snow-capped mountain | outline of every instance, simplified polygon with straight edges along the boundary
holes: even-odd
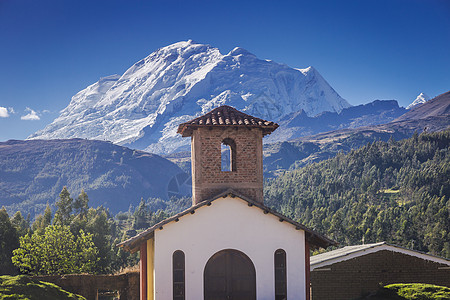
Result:
[[[351,105],[340,97],[314,68],[296,69],[268,60],[262,60],[242,48],[236,48],[224,55],[216,48],[189,40],[177,43],[161,48],[135,64],[122,75],[115,75],[104,78],[76,94],[68,105],[54,121],[43,129],[30,136],[31,139],[82,138],[108,140],[118,144],[157,153],[168,153],[183,149],[188,149],[190,141],[175,134],[178,124],[205,113],[218,106],[226,104],[252,115],[269,120],[277,121],[284,116],[303,109],[310,117],[325,111],[338,112]]]
[[[425,94],[423,93],[420,93],[413,102],[406,107],[407,111],[408,110],[418,105],[420,105],[426,102],[431,99]]]

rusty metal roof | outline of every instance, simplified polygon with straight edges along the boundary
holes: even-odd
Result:
[[[263,135],[269,134],[277,128],[279,125],[273,122],[254,117],[239,111],[231,106],[224,105],[216,108],[202,116],[196,118],[190,121],[180,124],[177,132],[181,134],[184,137],[192,135],[193,130],[199,127],[235,127],[258,128],[263,129]]]

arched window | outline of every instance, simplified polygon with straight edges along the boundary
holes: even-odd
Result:
[[[222,142],[221,147],[221,171],[236,171],[236,145],[233,139],[229,138],[225,138]]]
[[[287,299],[287,289],[286,256],[286,252],[281,249],[277,249],[274,254],[274,263],[275,285],[275,300],[283,300]]]
[[[183,251],[178,250],[173,253],[173,299],[176,300],[184,300],[185,298],[185,256]]]

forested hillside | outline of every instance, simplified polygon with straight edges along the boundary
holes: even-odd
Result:
[[[416,134],[411,138],[400,141],[391,140],[387,142],[377,141],[346,154],[339,153],[336,157],[289,172],[267,182],[265,186],[265,203],[288,216],[336,240],[343,245],[384,241],[449,258],[450,254],[450,222],[449,218],[450,204],[450,129],[443,132]]]
[[[180,177],[189,177],[174,164],[160,156],[115,145],[110,142],[79,139],[69,140],[31,140],[21,141],[13,140],[0,143],[0,209],[3,205],[11,214],[19,210],[25,216],[30,213],[32,218],[36,215],[43,212],[48,202],[52,207],[64,185],[73,193],[78,194],[83,189],[92,199],[92,205],[96,207],[102,205],[114,213],[121,211],[127,211],[130,205],[137,206],[141,197],[169,199],[173,195],[180,196],[179,187],[173,183],[181,182]]]

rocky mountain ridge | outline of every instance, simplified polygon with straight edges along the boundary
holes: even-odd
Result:
[[[345,108],[340,112],[324,112],[318,115],[311,117],[306,114],[303,110],[290,114],[282,118],[278,123],[280,125],[275,134],[268,136],[265,140],[266,144],[286,141],[305,136],[313,135],[334,130],[344,129],[348,128],[351,129],[366,126],[378,125],[388,123],[404,114],[406,110],[398,105],[397,101],[393,100],[376,100],[369,103]]]

